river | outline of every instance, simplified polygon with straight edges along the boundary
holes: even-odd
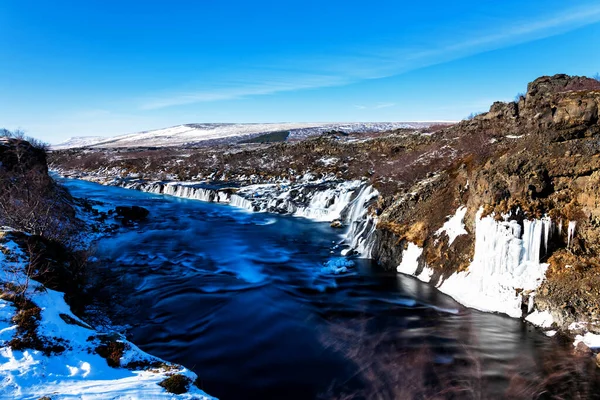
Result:
[[[501,398],[511,393],[524,394],[546,376],[547,362],[564,356],[562,347],[536,329],[519,320],[464,308],[446,295],[412,277],[379,269],[373,261],[340,258],[341,231],[303,218],[245,211],[234,207],[135,191],[70,179],[59,179],[75,196],[103,202],[108,209],[118,205],[140,205],[151,211],[148,220],[96,241],[94,267],[104,278],[100,292],[112,299],[110,316],[114,323],[127,326],[127,337],[147,352],[192,369],[199,375],[201,389],[221,399],[406,398]]]

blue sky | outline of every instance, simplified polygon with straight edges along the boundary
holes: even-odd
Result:
[[[72,136],[113,135],[195,122],[290,122],[458,120],[473,112],[486,110],[494,100],[511,100],[538,76],[559,73],[590,76],[600,71],[600,53],[597,49],[600,32],[600,4],[596,1],[466,1],[458,2],[370,1],[229,1],[223,0],[133,1],[91,0],[87,1],[3,0],[0,4],[0,127],[24,129],[29,134],[55,144]]]

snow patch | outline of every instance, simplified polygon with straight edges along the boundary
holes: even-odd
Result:
[[[405,274],[414,275],[418,267],[418,258],[422,255],[423,249],[411,242],[409,242],[407,248],[403,251],[401,264],[397,266],[397,271]]]
[[[157,384],[173,373],[185,375],[193,382],[197,375],[183,367],[174,366],[171,371],[158,367],[152,370],[141,370],[110,367],[105,359],[96,353],[95,349],[101,339],[88,340],[91,336],[98,338],[102,336],[73,314],[64,299],[64,294],[44,287],[31,279],[26,295],[41,309],[41,317],[37,330],[37,335],[51,341],[59,340],[66,350],[58,354],[48,356],[37,350],[16,351],[7,345],[14,335],[16,328],[12,321],[16,309],[10,302],[0,299],[0,398],[29,398],[33,399],[49,396],[53,398],[117,399],[171,399],[175,397]],[[22,255],[15,251],[16,244],[2,237],[0,256],[0,271],[5,279],[7,270],[15,270],[17,264],[26,262]],[[121,365],[134,361],[154,363],[163,361],[144,352],[134,345],[118,335],[114,334],[125,347]],[[188,392],[177,397],[183,399],[202,399],[207,400],[212,398],[191,384]],[[10,260],[5,254],[11,254]]]
[[[583,335],[577,335],[573,344],[575,347],[581,342],[582,342],[591,349],[600,349],[600,335],[588,332]]]
[[[454,215],[450,217],[438,231],[435,232],[436,236],[440,236],[442,233],[446,233],[449,238],[449,242],[448,245],[450,246],[456,238],[460,235],[467,234],[463,221],[465,215],[468,209],[464,206],[459,207]]]
[[[535,310],[524,319],[532,324],[544,328],[550,328],[554,321],[552,315],[547,311],[541,311]]]

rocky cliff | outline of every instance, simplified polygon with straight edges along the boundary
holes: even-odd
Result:
[[[514,287],[523,303],[524,315],[533,309],[550,312],[557,326],[563,328],[578,326],[600,333],[600,294],[598,287],[600,276],[599,254],[600,250],[600,128],[598,112],[600,104],[600,82],[588,78],[558,75],[551,77],[541,77],[529,84],[527,93],[518,102],[493,104],[489,112],[446,129],[443,135],[471,138],[477,145],[463,157],[458,158],[452,167],[427,180],[421,180],[406,194],[397,197],[382,207],[375,255],[390,268],[402,263],[404,251],[413,242],[423,249],[416,275],[424,268],[432,268],[432,282],[443,289],[446,280],[459,271],[472,272],[477,240],[476,224],[482,217],[491,216],[498,222],[497,231],[511,224],[520,232],[513,237],[523,242],[530,221],[548,221],[531,240],[542,242],[535,255],[537,264],[549,264],[543,281],[537,290]],[[446,221],[461,206],[465,207],[464,228],[466,233],[449,244],[449,235],[435,235]],[[523,255],[530,250],[527,243],[519,243],[520,258],[515,267],[531,260],[524,260]],[[493,251],[508,252],[512,248],[508,246],[488,248]],[[452,294],[460,297],[456,290],[449,290]],[[462,291],[471,290],[466,285]]]

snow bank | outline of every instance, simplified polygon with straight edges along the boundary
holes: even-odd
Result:
[[[583,335],[577,335],[573,344],[575,347],[581,342],[582,342],[587,346],[592,349],[596,350],[600,350],[600,335],[588,332]]]
[[[535,310],[527,316],[525,320],[536,326],[543,328],[550,328],[554,322],[551,314],[547,311],[541,311]]]
[[[407,248],[403,252],[401,264],[397,267],[397,271],[405,274],[414,275],[418,267],[418,258],[422,255],[423,249],[413,243],[409,242]]]

